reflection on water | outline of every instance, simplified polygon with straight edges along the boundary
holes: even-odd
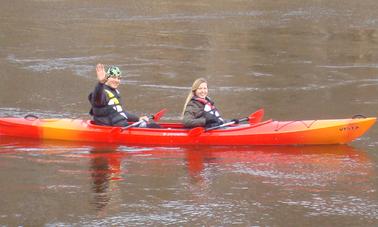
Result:
[[[119,195],[119,186],[117,181],[123,180],[122,175],[121,177],[122,172],[121,165],[122,158],[122,154],[116,152],[115,147],[94,147],[90,149],[90,169],[92,180],[92,187],[94,200],[93,204],[96,210],[104,212],[105,208],[112,204],[116,203],[115,206],[119,206],[119,200],[112,203],[112,201],[116,200],[115,196]]]
[[[366,190],[367,184],[359,184],[365,181],[369,181],[366,177],[371,175],[372,164],[364,153],[349,146],[337,146],[306,146],[270,147],[218,148],[210,150],[207,148],[198,148],[194,150],[187,150],[186,155],[187,165],[189,173],[193,176],[198,177],[202,175],[206,177],[206,171],[211,171],[213,165],[222,170],[239,177],[254,177],[262,180],[267,183],[277,186],[281,186],[295,190],[310,190],[327,191],[330,184],[334,183],[336,177],[339,184],[346,180],[350,180],[350,176],[356,177],[357,174],[365,178],[357,179],[358,184],[351,186],[358,190]]]
[[[179,148],[114,146],[105,144],[86,144],[55,141],[39,141],[1,137],[0,179],[9,182],[6,188],[1,189],[2,194],[17,190],[21,193],[38,194],[43,192],[53,194],[70,191],[76,199],[64,198],[64,205],[71,207],[79,207],[93,210],[93,219],[85,219],[94,225],[96,218],[105,218],[104,223],[167,223],[192,223],[189,219],[194,218],[198,224],[200,219],[216,224],[221,223],[206,216],[211,215],[219,221],[229,219],[244,222],[251,218],[242,210],[250,209],[257,214],[269,214],[274,220],[273,210],[267,212],[266,208],[272,206],[279,208],[296,207],[311,216],[338,215],[349,217],[362,217],[370,219],[377,216],[376,184],[372,178],[375,174],[374,166],[366,153],[350,146],[232,147],[183,147]],[[13,171],[23,173],[28,165],[36,173],[30,175],[28,181],[32,185],[44,175],[44,180],[37,190],[29,186],[20,188],[23,183],[17,180],[8,181],[6,172]],[[0,209],[0,214],[9,218],[15,210],[16,198],[10,197],[2,200],[11,206],[9,210]],[[37,209],[30,213],[21,209],[17,211],[23,217],[27,219],[32,215],[41,215]],[[228,210],[246,215],[237,218],[232,215],[225,214],[223,210]],[[82,193],[89,195],[88,201],[79,198]],[[106,218],[118,213],[122,215],[111,220]],[[148,212],[153,212],[159,217],[156,221]],[[70,218],[63,215],[61,219],[71,223]],[[24,163],[19,168],[15,168],[16,163]],[[46,215],[40,219],[49,220],[50,216]],[[164,217],[164,213],[169,213],[174,216]],[[262,223],[270,223],[269,219],[265,219]],[[55,177],[53,168],[59,177]]]

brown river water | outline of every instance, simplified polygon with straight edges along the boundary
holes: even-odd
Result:
[[[209,80],[209,93],[225,118],[242,118],[263,106],[266,117],[278,120],[292,120],[346,118],[359,114],[378,117],[378,2],[371,0],[355,1],[351,0],[311,1],[290,0],[180,1],[156,0],[92,1],[70,0],[1,0],[0,5],[0,117],[12,116],[21,117],[31,113],[44,118],[60,117],[89,119],[87,96],[96,84],[95,65],[99,62],[120,67],[124,74],[120,90],[126,108],[139,115],[154,113],[163,108],[169,109],[161,121],[178,121],[187,94],[194,79],[202,76]],[[323,146],[255,147],[148,147],[32,140],[0,137],[0,226],[267,226],[378,226],[378,129],[375,125],[362,137],[348,145]]]

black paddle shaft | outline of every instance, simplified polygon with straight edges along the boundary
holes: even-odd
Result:
[[[230,121],[232,122],[228,122],[221,125],[212,127],[205,130],[206,131],[208,131],[224,127],[230,125],[234,124],[237,122],[235,121]],[[245,117],[247,118],[242,118],[237,121],[241,122],[248,121],[249,119],[249,117]]]

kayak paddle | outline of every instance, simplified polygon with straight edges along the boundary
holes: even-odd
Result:
[[[204,131],[205,132],[217,129],[231,125],[235,124],[237,122],[235,121],[231,121],[221,125],[212,127],[206,129],[202,127],[198,127],[191,129],[188,133],[188,135],[193,137],[201,135]],[[255,124],[261,122],[262,118],[263,120],[264,113],[264,109],[260,109],[255,112],[249,115],[251,116],[248,117],[239,119],[238,122],[242,122],[247,121],[251,124]]]
[[[139,120],[141,121],[135,122],[132,124],[125,127],[117,127],[112,130],[112,134],[113,133],[116,131],[120,132],[119,133],[123,131],[132,127],[135,127],[139,125],[143,122],[145,121],[143,120]],[[167,109],[163,109],[158,112],[154,114],[149,116],[149,119],[152,119],[156,121],[159,121],[162,116],[164,115]]]
[[[166,110],[167,109],[163,109],[158,112],[154,114],[149,116],[149,119],[152,119],[156,121],[159,121],[161,117],[165,114]],[[129,128],[134,127],[139,125],[143,122],[145,121],[143,120],[141,120],[125,127],[123,127],[121,128],[121,132]]]

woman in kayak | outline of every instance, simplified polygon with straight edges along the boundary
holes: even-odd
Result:
[[[185,103],[182,114],[183,119],[183,123],[185,127],[190,128],[201,126],[207,128],[221,125],[225,122],[220,115],[219,111],[217,109],[214,105],[214,103],[208,96],[208,92],[207,81],[203,78],[197,78],[194,82]]]
[[[115,66],[111,66],[106,72],[103,64],[97,64],[96,69],[97,76],[98,82],[93,92],[89,96],[88,98],[91,104],[91,108],[90,113],[93,117],[94,123],[100,125],[119,126],[124,127],[128,125],[128,122],[135,122],[143,120],[144,122],[138,126],[141,127],[160,127],[155,123],[146,124],[150,119],[146,116],[139,117],[134,114],[128,112],[123,109],[121,105],[121,101],[120,94],[117,88],[120,84],[121,72],[119,68]]]

